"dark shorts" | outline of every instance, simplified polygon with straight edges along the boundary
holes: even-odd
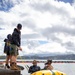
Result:
[[[10,56],[11,55],[17,56],[19,53],[18,54],[18,49],[17,45],[11,44]]]

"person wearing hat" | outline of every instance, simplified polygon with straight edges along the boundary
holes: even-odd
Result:
[[[10,69],[13,70],[20,70],[20,69],[17,65],[17,60],[18,50],[21,50],[22,52],[21,43],[21,31],[20,30],[22,29],[22,25],[20,23],[16,25],[18,26],[15,28],[14,29],[13,33],[12,34],[11,47],[10,53],[11,55],[11,63],[10,67],[11,65]]]
[[[52,64],[52,60],[47,60],[47,62],[45,64],[44,70],[53,70],[53,66],[50,64]]]
[[[12,48],[10,47],[11,39],[12,37],[11,34],[9,34],[7,35],[7,38],[4,39],[5,45],[4,45],[4,52],[6,54],[6,62],[5,62],[5,68],[10,68],[10,66],[9,66],[9,60],[11,60],[10,49]],[[11,61],[10,61],[11,62]]]
[[[37,61],[35,60],[33,60],[32,64],[34,65],[30,66],[28,72],[32,74],[33,73],[40,70],[40,66],[37,66]]]

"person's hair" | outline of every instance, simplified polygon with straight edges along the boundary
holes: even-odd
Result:
[[[35,64],[38,62],[35,60],[34,59],[32,63]]]
[[[20,29],[22,28],[22,26],[19,22],[19,24],[17,24],[17,28]]]
[[[9,34],[8,33],[7,38],[10,42],[12,38],[12,36],[13,35]]]
[[[46,65],[47,64],[51,64],[52,62],[52,60],[46,60],[48,61],[44,64]]]

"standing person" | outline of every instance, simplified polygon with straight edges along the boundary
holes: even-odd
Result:
[[[40,70],[40,68],[41,67],[37,66],[37,61],[35,60],[33,60],[32,64],[34,65],[30,66],[28,72],[32,74],[33,73]]]
[[[17,61],[18,50],[21,50],[22,52],[21,43],[21,31],[20,30],[22,29],[22,25],[20,24],[18,24],[16,28],[14,30],[12,34],[11,47],[10,53],[11,55],[11,65],[10,69],[13,70],[19,70],[21,69],[17,66],[17,62],[16,59]]]
[[[9,59],[10,61],[11,62],[10,58],[11,59],[10,51],[11,47],[10,48],[11,38],[11,34],[8,34],[6,39],[4,39],[5,44],[4,48],[4,52],[6,55],[6,57],[5,68],[10,68],[9,63]]]
[[[52,61],[53,60],[47,60],[47,62],[45,64],[44,70],[53,70]]]

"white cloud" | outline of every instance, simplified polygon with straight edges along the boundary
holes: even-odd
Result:
[[[2,28],[6,29],[1,32],[0,33],[2,36],[1,40],[3,40],[5,38],[6,34],[14,32],[13,31],[14,27],[16,27],[17,23],[22,23],[23,26],[22,31],[22,45],[23,49],[27,54],[30,53],[34,52],[35,53],[39,53],[40,51],[42,52],[47,50],[47,52],[52,52],[48,50],[50,49],[51,47],[52,51],[56,53],[57,52],[67,52],[68,50],[70,51],[74,51],[75,47],[74,49],[75,44],[74,39],[75,41],[75,24],[74,26],[75,22],[75,10],[73,6],[68,3],[60,2],[53,0],[16,0],[16,3],[15,0],[12,0],[12,1],[14,5],[14,7],[13,7],[7,12],[0,11],[1,16],[0,17],[0,28]],[[51,43],[45,44],[44,45],[40,44],[38,46],[39,40],[40,40],[44,41],[42,40],[48,41],[50,42],[51,40]],[[27,43],[24,43],[28,40],[32,40],[30,43],[29,41],[29,46]],[[69,43],[73,45],[70,45],[71,46],[73,47],[69,47],[69,46],[68,42]],[[34,42],[33,42],[35,39],[36,43]],[[31,44],[31,42],[33,43],[35,44]],[[25,46],[23,45],[25,44]],[[35,52],[34,50],[35,48]]]

